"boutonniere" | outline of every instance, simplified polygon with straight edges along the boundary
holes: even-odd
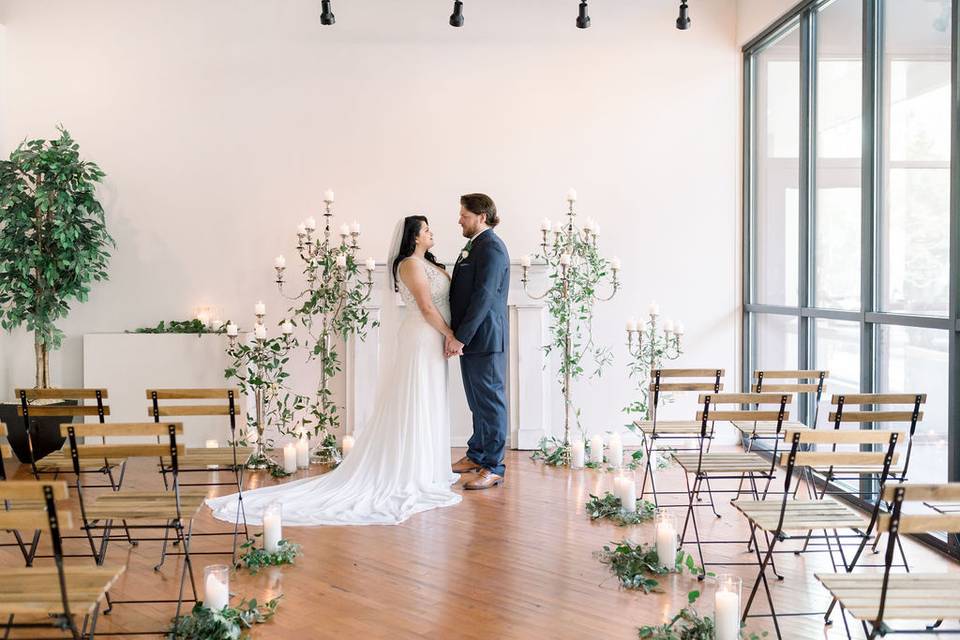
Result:
[[[460,255],[460,259],[463,260],[465,260],[469,255],[469,251],[467,250],[463,250]]]

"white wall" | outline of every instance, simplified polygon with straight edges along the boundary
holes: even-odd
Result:
[[[737,44],[741,46],[745,44],[798,3],[800,0],[737,0],[737,14],[736,37]]]
[[[467,6],[467,27],[457,30],[446,25],[450,2],[334,2],[338,25],[322,29],[316,0],[137,0],[4,0],[0,21],[7,25],[7,118],[0,150],[4,155],[23,137],[51,136],[60,121],[109,175],[101,195],[117,245],[109,282],[95,287],[88,303],[77,307],[62,326],[69,338],[53,360],[53,379],[60,385],[81,384],[81,334],[125,329],[188,316],[195,305],[211,304],[249,325],[251,306],[260,297],[275,311],[282,305],[272,286],[272,257],[291,252],[294,225],[306,215],[318,215],[323,188],[337,189],[337,213],[364,225],[363,251],[383,259],[396,218],[414,211],[431,216],[441,258],[452,259],[463,245],[456,222],[459,194],[479,189],[495,197],[504,222],[499,229],[515,258],[533,249],[541,217],[560,218],[566,188],[578,188],[581,211],[600,220],[604,250],[624,258],[625,292],[598,309],[598,335],[613,347],[618,360],[602,379],[577,390],[590,428],[623,424],[620,409],[632,395],[625,374],[623,320],[644,310],[651,297],[688,327],[689,366],[726,366],[732,381],[737,361],[738,116],[740,56],[733,37],[738,25],[735,0],[697,4],[689,32],[675,30],[676,2],[596,4],[591,30],[574,29],[575,2],[560,9],[554,0],[492,0]],[[19,332],[0,338],[2,395],[32,380],[30,338]]]

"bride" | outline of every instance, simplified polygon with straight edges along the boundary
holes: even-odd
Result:
[[[391,250],[393,286],[405,303],[396,339],[397,349],[393,362],[385,362],[391,375],[381,381],[374,409],[353,450],[336,469],[324,475],[244,492],[244,510],[248,523],[260,525],[265,507],[274,500],[282,502],[284,525],[345,525],[400,524],[417,512],[458,504],[462,497],[450,488],[460,477],[451,471],[447,369],[444,338],[454,335],[450,328],[449,276],[430,251],[435,243],[426,216],[408,216],[401,222]],[[207,500],[215,518],[232,523],[236,521],[238,505],[237,493]]]

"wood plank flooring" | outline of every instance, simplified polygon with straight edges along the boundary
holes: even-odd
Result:
[[[506,486],[482,492],[466,492],[461,505],[418,514],[400,526],[287,528],[284,536],[302,545],[304,553],[295,566],[264,571],[253,577],[240,570],[231,577],[231,588],[239,596],[262,600],[284,594],[276,619],[255,629],[254,638],[338,638],[525,639],[635,638],[638,625],[659,623],[685,604],[687,591],[698,587],[695,578],[673,575],[664,580],[665,593],[646,594],[624,591],[593,555],[605,544],[630,535],[636,540],[653,541],[652,523],[628,529],[589,521],[583,507],[589,493],[600,494],[612,486],[612,474],[601,471],[554,469],[532,462],[525,452],[508,452]],[[116,599],[175,597],[178,575],[178,558],[170,558],[159,573],[151,570],[160,555],[158,542],[145,542],[135,548],[112,542],[106,562],[126,564],[128,569],[111,592]],[[830,598],[812,574],[831,568],[826,554],[799,557],[790,554],[777,556],[778,567],[787,579],[773,584],[774,597],[784,611],[823,610]],[[170,605],[117,605],[111,615],[101,618],[97,632],[129,633],[166,627],[174,608]],[[748,533],[744,518],[721,500],[721,520],[701,508],[704,537],[745,538]],[[835,629],[825,628],[818,617],[783,619],[785,638],[845,638],[839,619]],[[956,564],[914,542],[906,544],[908,556],[918,571],[958,571]],[[160,480],[152,460],[131,461],[125,488],[156,489]],[[753,561],[743,546],[714,545],[706,548],[707,560]],[[658,471],[659,487],[674,490],[684,487],[679,468]],[[193,526],[195,533],[227,530],[227,526],[212,519],[205,507]],[[228,545],[226,538],[194,537],[194,552]],[[15,549],[0,548],[0,567],[19,567],[23,561]],[[710,568],[742,574],[746,591],[754,583],[755,567]],[[206,564],[229,562],[229,556],[197,555],[197,576]],[[250,478],[250,488],[277,482],[261,471]],[[67,551],[87,552],[84,540],[67,541]],[[747,627],[757,632],[772,629],[768,621],[757,619]],[[767,611],[761,599],[753,611]],[[25,638],[32,634],[21,632],[10,637]],[[20,467],[15,477],[28,477]]]

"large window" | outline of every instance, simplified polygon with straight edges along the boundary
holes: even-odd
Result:
[[[826,427],[831,394],[857,392],[926,393],[928,399],[913,441],[910,481],[960,481],[960,436],[960,267],[950,238],[960,236],[960,197],[951,196],[951,183],[960,183],[959,151],[951,145],[960,113],[952,102],[958,66],[952,36],[960,0],[808,0],[745,47],[744,329],[743,384],[756,369],[829,369],[828,387],[819,411],[818,427]],[[800,408],[800,418],[812,425],[815,407],[810,402]]]

